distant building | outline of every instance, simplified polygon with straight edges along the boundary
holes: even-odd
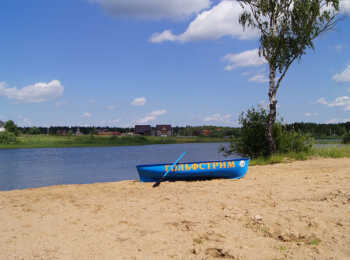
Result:
[[[5,123],[2,121],[0,121],[0,132],[1,132],[5,131],[5,127],[4,129]]]
[[[201,134],[205,136],[209,136],[211,133],[211,131],[206,129],[203,129],[201,132]]]
[[[133,132],[129,132],[125,133],[121,133],[121,136],[133,136],[136,134]]]
[[[135,125],[135,134],[142,135],[148,135],[148,136],[152,135],[152,129],[150,125]]]
[[[66,136],[67,135],[67,131],[65,130],[57,130],[56,133],[56,135]]]
[[[172,136],[172,129],[171,125],[157,125],[156,128],[156,136]]]
[[[121,133],[117,131],[108,131],[104,130],[102,131],[98,131],[98,135],[109,136],[117,136],[121,135]]]
[[[82,134],[79,127],[78,127],[76,132],[75,135],[78,136],[82,135]]]

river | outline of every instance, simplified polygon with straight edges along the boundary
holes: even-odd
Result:
[[[32,149],[14,149],[0,150],[0,190],[8,190],[39,187],[44,186],[67,184],[83,184],[99,182],[109,182],[138,179],[137,171],[135,166],[139,164],[149,164],[173,162],[177,159],[180,154],[186,151],[187,153],[182,161],[186,162],[193,161],[204,161],[234,158],[238,156],[231,156],[226,158],[217,150],[224,144],[216,143],[196,143],[194,144],[180,144],[158,145],[134,146],[104,147],[74,148],[54,148]]]

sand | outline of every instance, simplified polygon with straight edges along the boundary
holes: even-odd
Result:
[[[152,184],[129,181],[83,185],[70,185],[0,192],[0,259],[178,259],[334,259],[350,259],[350,159],[316,159],[307,161],[263,166],[250,167],[246,178],[239,180],[220,180],[189,182],[164,183],[153,189]]]

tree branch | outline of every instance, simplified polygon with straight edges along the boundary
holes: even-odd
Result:
[[[293,57],[286,66],[283,72],[279,78],[277,82],[277,83],[274,88],[274,92],[277,92],[278,88],[279,88],[280,84],[284,77],[285,77],[286,73],[291,65],[297,57],[297,55]]]

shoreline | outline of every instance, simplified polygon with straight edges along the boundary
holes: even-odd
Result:
[[[125,181],[106,183],[62,185],[20,190],[0,191],[0,221],[5,224],[0,227],[0,258],[9,259],[53,259],[158,259],[213,259],[217,258],[250,259],[345,259],[350,257],[350,185],[350,159],[319,159],[263,166],[251,166],[246,176],[240,180],[220,180],[185,182],[163,182],[156,188],[152,188],[152,183],[142,183],[138,181]]]
[[[19,139],[18,143],[10,144],[0,144],[0,150],[11,149],[29,149],[52,148],[74,148],[97,147],[106,147],[129,146],[138,146],[160,144],[174,144],[197,143],[211,143],[230,142],[229,138],[200,137],[167,137],[135,136],[131,137],[125,136],[126,137],[100,136],[80,136],[76,137],[58,136],[24,136],[17,138]]]
[[[217,137],[195,136],[173,136],[165,137],[143,136],[65,136],[29,135],[27,135],[18,137],[17,143],[9,144],[0,144],[0,150],[11,149],[29,149],[52,148],[74,148],[97,147],[106,147],[129,146],[137,146],[159,144],[173,144],[196,143],[228,143],[232,139],[225,137]],[[338,141],[334,141],[327,139],[317,139],[316,145],[335,145],[342,144]]]

